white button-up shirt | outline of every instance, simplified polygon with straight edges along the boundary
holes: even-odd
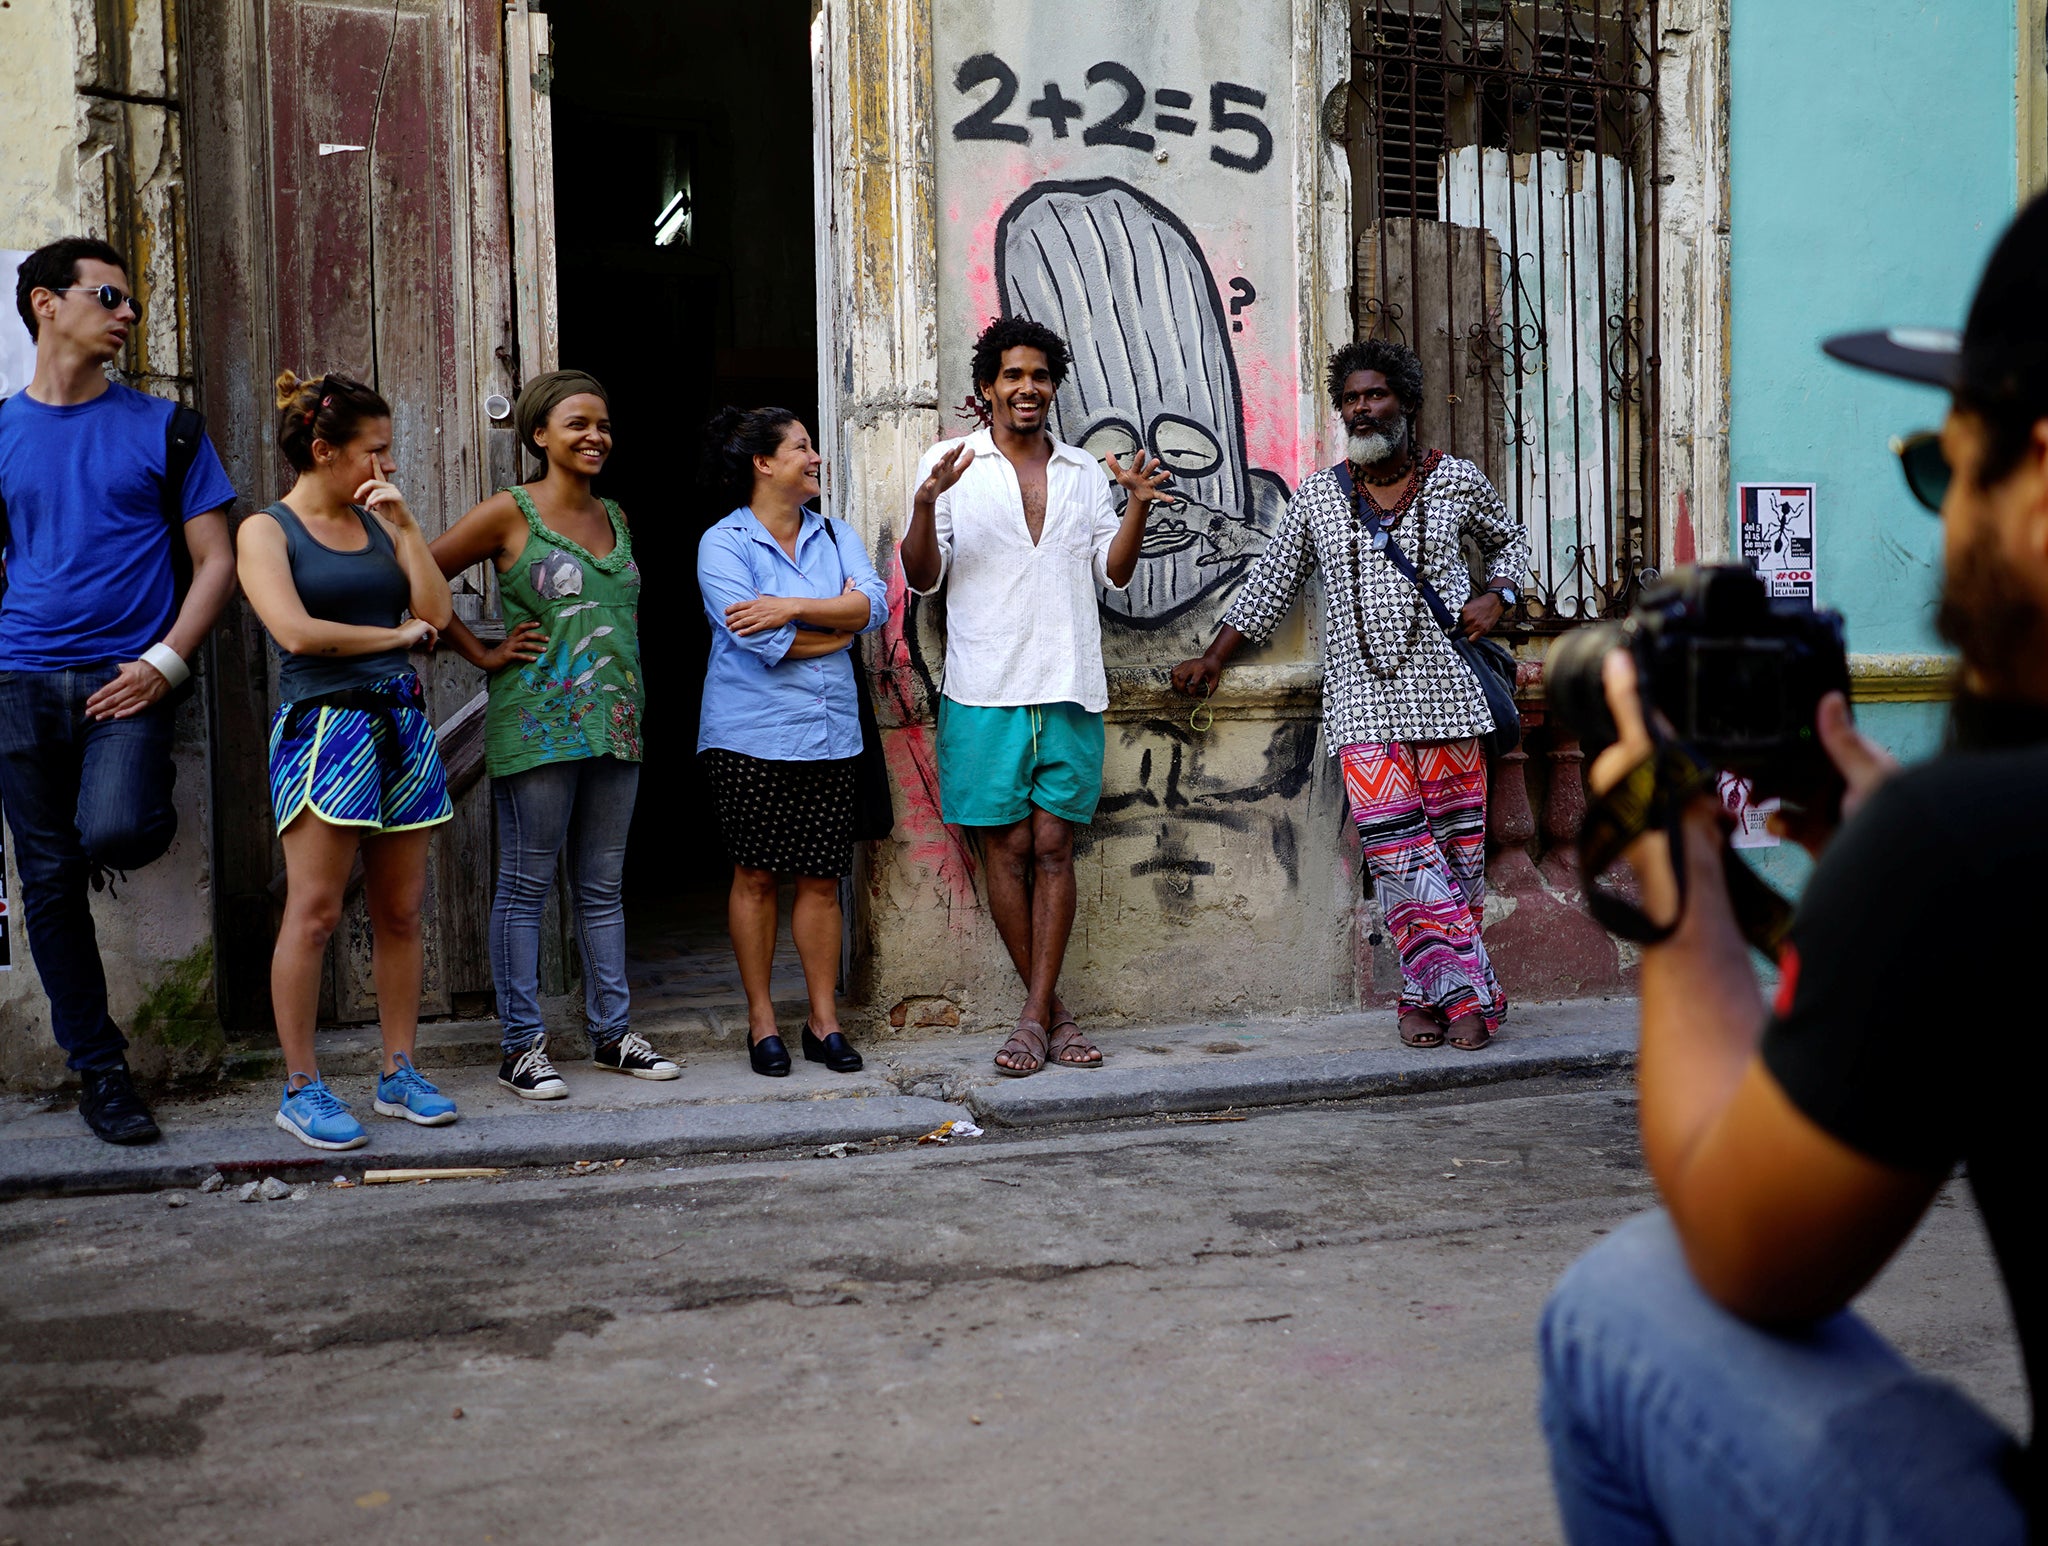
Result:
[[[1107,572],[1108,551],[1120,524],[1103,467],[1084,451],[1055,439],[1047,470],[1047,503],[1039,543],[1030,540],[1017,473],[985,428],[965,438],[975,457],[956,483],[936,499],[935,524],[942,569],[927,595],[948,582],[943,694],[966,706],[1023,706],[1071,702],[1098,714],[1109,704],[1098,609],[1098,586],[1114,589]],[[943,441],[923,455],[912,481],[913,497],[937,461],[958,442]]]

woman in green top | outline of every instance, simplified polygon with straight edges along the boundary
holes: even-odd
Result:
[[[587,1029],[597,1067],[646,1079],[675,1079],[680,1070],[630,1029],[621,889],[624,854],[639,776],[644,690],[637,647],[641,579],[624,514],[591,490],[613,446],[607,396],[594,377],[559,370],[536,378],[521,392],[515,414],[520,441],[543,460],[543,476],[485,499],[431,545],[444,574],[452,576],[487,559],[495,563],[507,636],[488,647],[456,618],[441,638],[487,674],[486,755],[497,815],[499,865],[491,925],[491,959],[505,1054],[499,1081],[524,1099],[564,1098],[569,1088],[547,1059],[538,995],[539,926],[564,846],[585,980]]]

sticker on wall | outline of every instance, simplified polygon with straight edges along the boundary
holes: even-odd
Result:
[[[1815,559],[1814,536],[1815,486],[1810,484],[1744,483],[1739,485],[1740,554],[1758,575],[1771,597],[1800,601],[1810,610],[1815,604]]]
[[[1719,777],[1718,792],[1724,808],[1735,823],[1729,845],[1736,849],[1778,848],[1780,840],[1768,827],[1769,817],[1779,809],[1780,803],[1776,796],[1758,802],[1750,782],[1732,773],[1724,772]]]

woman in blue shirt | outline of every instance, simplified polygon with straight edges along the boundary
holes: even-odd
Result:
[[[835,990],[843,934],[838,881],[851,873],[855,809],[855,761],[863,747],[851,645],[856,635],[881,626],[889,614],[886,591],[856,533],[808,505],[820,495],[820,459],[803,425],[787,409],[725,409],[707,426],[706,483],[740,506],[705,533],[699,547],[698,580],[712,635],[698,743],[735,871],[728,911],[731,935],[749,1008],[749,1056],[757,1074],[787,1076],[792,1062],[780,1037],[770,994],[770,968],[778,927],[778,879],[795,880],[792,932],[805,975],[811,1012],[801,1035],[804,1056],[837,1072],[858,1070],[863,1061],[839,1028]]]

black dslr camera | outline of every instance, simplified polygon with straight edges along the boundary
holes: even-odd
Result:
[[[1728,770],[1750,781],[1757,793],[1816,809],[1839,799],[1839,780],[1818,738],[1817,703],[1828,691],[1849,691],[1843,622],[1838,612],[1812,611],[1770,598],[1754,572],[1741,565],[1676,568],[1647,585],[1627,620],[1579,629],[1558,640],[1545,661],[1546,698],[1558,717],[1581,736],[1588,762],[1617,737],[1602,683],[1602,663],[1611,650],[1626,648],[1633,654],[1645,710],[1662,716],[1673,739],[1709,768]]]

